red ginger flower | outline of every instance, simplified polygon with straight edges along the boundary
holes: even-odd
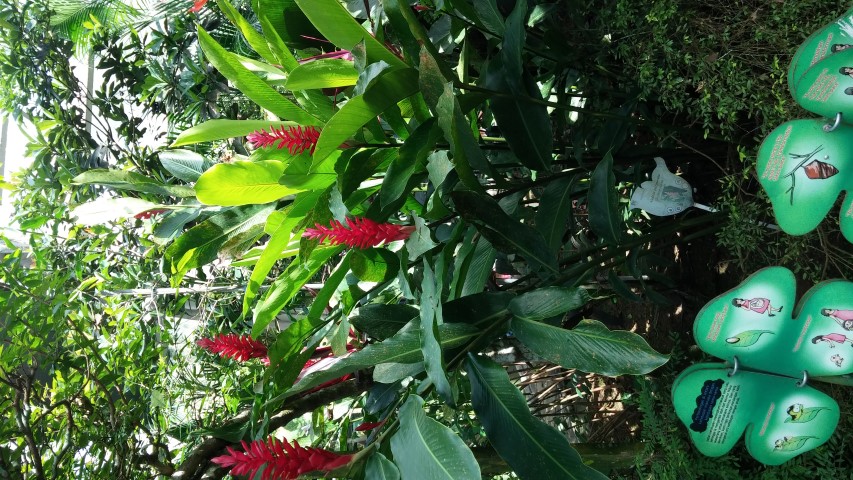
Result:
[[[306,448],[299,446],[295,440],[292,445],[285,441],[279,440],[271,436],[267,440],[257,440],[248,445],[246,441],[241,442],[244,453],[227,446],[228,454],[213,458],[211,461],[224,468],[231,468],[230,475],[243,475],[253,478],[261,468],[265,467],[261,480],[291,480],[311,472],[329,472],[346,465],[352,460],[352,455],[342,455],[322,449],[310,447]]]
[[[195,13],[200,11],[204,6],[207,2],[209,0],[196,0],[194,3],[193,7],[192,7],[187,11],[190,13]]]
[[[339,221],[333,220],[328,228],[317,223],[314,228],[307,228],[304,234],[306,238],[316,239],[321,242],[327,238],[332,245],[344,244],[356,248],[365,249],[394,241],[407,239],[415,229],[414,227],[387,223],[378,223],[367,218],[346,219],[348,229]]]
[[[212,338],[205,338],[199,339],[196,343],[201,347],[213,353],[217,353],[221,357],[227,357],[241,362],[256,358],[262,358],[265,363],[269,363],[267,356],[267,347],[262,342],[253,339],[248,335],[241,336],[234,334],[221,334]]]
[[[268,132],[264,129],[252,133],[247,136],[247,140],[256,148],[271,146],[278,142],[277,148],[281,149],[286,147],[291,155],[294,155],[309,150],[312,155],[321,132],[312,126],[304,127],[300,126],[294,127],[286,127],[282,126],[277,129],[271,125]]]

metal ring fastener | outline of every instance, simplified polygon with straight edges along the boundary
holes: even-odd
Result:
[[[838,112],[835,117],[834,122],[832,125],[827,124],[823,126],[823,130],[828,133],[833,131],[838,128],[838,127],[841,123],[842,116],[842,112]]]
[[[807,386],[806,385],[808,381],[808,372],[805,370],[803,370],[803,376],[802,380],[797,382],[796,386],[801,388],[805,386]]]
[[[732,370],[728,373],[728,376],[731,377],[735,375],[738,372],[739,368],[739,362],[737,356],[733,356],[733,366]]]

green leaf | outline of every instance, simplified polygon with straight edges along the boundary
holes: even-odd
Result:
[[[617,244],[623,239],[623,227],[618,208],[618,201],[615,177],[613,173],[613,159],[609,151],[597,166],[590,179],[589,196],[589,221],[592,231],[607,242],[613,244]]]
[[[560,315],[572,310],[576,310],[589,303],[590,297],[586,290],[581,288],[543,287],[521,295],[515,298],[509,303],[508,308],[516,318],[534,321],[538,321]]]
[[[572,219],[572,199],[573,187],[577,177],[573,176],[560,178],[549,183],[540,197],[535,223],[536,228],[543,236],[551,252],[557,253],[562,245],[562,240],[567,224]]]
[[[411,177],[416,170],[425,170],[426,160],[429,154],[435,146],[441,131],[437,128],[434,117],[419,125],[403,144],[398,157],[391,163],[383,180],[382,187],[380,194],[381,203],[383,207],[394,203],[407,193],[406,188]]]
[[[175,177],[186,182],[195,182],[207,169],[211,167],[211,163],[202,156],[189,150],[178,149],[160,152],[159,157],[161,163],[165,169]]]
[[[267,18],[270,25],[287,47],[301,49],[316,47],[320,43],[316,39],[322,36],[296,4],[295,0],[256,0],[253,4],[255,10],[261,18]]]
[[[472,168],[483,171],[488,169],[487,161],[470,128],[470,124],[463,113],[452,87],[452,83],[446,83],[443,92],[439,97],[436,109],[439,124],[452,149],[454,168],[462,182],[470,189],[480,193],[483,189],[473,172]]]
[[[355,85],[358,78],[358,74],[351,61],[340,59],[319,59],[300,65],[289,73],[286,86],[290,90],[302,90],[311,89],[334,88]]]
[[[419,317],[419,310],[413,306],[398,304],[369,304],[359,308],[358,315],[350,317],[350,323],[354,326],[361,332],[366,333],[370,336],[381,341],[394,336],[402,327],[406,325],[414,318]]]
[[[349,373],[359,370],[372,367],[381,363],[415,363],[423,361],[423,357],[420,342],[420,328],[408,328],[403,330],[392,337],[379,343],[370,344],[363,349],[339,360],[325,370],[317,371],[305,376],[283,396],[288,397]],[[439,326],[442,349],[461,347],[478,336],[481,330],[468,324],[447,323]]]
[[[367,123],[398,102],[418,92],[417,73],[414,69],[406,68],[391,71],[379,76],[363,95],[351,98],[329,121],[323,129],[315,147],[314,156],[315,160],[322,159],[329,155]]]
[[[271,18],[275,18],[281,22],[283,19],[281,14],[285,9],[284,3],[290,3],[295,14],[301,15],[301,11],[295,5],[292,0],[254,0],[253,5],[264,36],[271,51],[279,63],[286,72],[290,72],[300,65],[282,38],[272,21]],[[310,26],[310,22],[302,14],[305,24]],[[295,15],[288,15],[288,20],[293,22]]]
[[[254,324],[252,330],[252,336],[256,338],[261,334],[293,297],[329,260],[333,256],[343,250],[342,245],[331,248],[316,248],[307,259],[296,259],[289,265],[285,271],[272,285],[254,311]]]
[[[444,360],[441,347],[441,337],[437,327],[443,323],[441,299],[442,283],[440,277],[436,277],[426,259],[423,259],[423,272],[422,291],[420,299],[420,322],[421,344],[426,372],[443,401],[452,407],[455,407],[455,400],[445,373]]]
[[[393,66],[407,66],[404,62],[389,50],[361,26],[337,0],[295,0],[301,10],[322,35],[341,49],[351,50],[359,42],[364,42],[368,58],[370,63],[381,60]]]
[[[486,73],[486,87],[505,94],[490,97],[489,102],[493,114],[511,150],[523,165],[533,170],[546,171],[550,168],[552,161],[553,137],[551,121],[546,107],[518,97],[525,96],[541,101],[541,96],[533,80],[526,76],[517,80],[517,90],[509,82],[510,74],[507,67],[495,59],[489,63]]]
[[[267,61],[271,63],[276,63],[276,58],[271,51],[264,36],[259,32],[226,0],[216,0],[218,7],[227,18],[238,28],[249,45],[262,57]]]
[[[476,240],[476,244],[464,271],[465,276],[462,285],[462,289],[458,296],[461,297],[477,294],[483,291],[486,287],[488,279],[492,272],[496,256],[496,251],[489,241],[485,237],[481,237]]]
[[[474,9],[480,21],[486,28],[490,32],[499,36],[503,36],[505,32],[505,24],[504,19],[499,11],[495,0],[478,0],[473,2]]]
[[[189,270],[206,264],[216,259],[219,251],[229,240],[239,236],[246,236],[257,239],[263,232],[262,226],[268,216],[273,210],[273,206],[261,205],[231,209],[215,215],[187,231],[177,239],[165,251],[165,257],[167,264],[167,270],[180,277]]]
[[[365,478],[371,480],[400,480],[400,473],[395,464],[390,461],[376,450],[367,460],[365,468]]]
[[[815,439],[818,437],[810,436],[797,436],[793,437],[786,437],[782,440],[777,442],[774,448],[775,451],[788,452],[792,452],[801,449],[806,443],[810,439]]]
[[[438,245],[432,239],[431,235],[432,231],[426,224],[423,219],[413,214],[412,216],[415,225],[415,229],[405,243],[409,256],[409,261],[413,261]]]
[[[396,278],[400,268],[400,259],[395,253],[383,248],[372,248],[364,250],[357,250],[353,252],[351,264],[352,273],[360,280],[368,282],[384,282]]]
[[[174,211],[165,217],[155,229],[152,234],[152,241],[160,245],[165,245],[184,230],[184,226],[188,223],[195,220],[200,214],[200,208],[187,208]]]
[[[469,354],[466,368],[472,391],[472,405],[485,431],[490,443],[498,453],[510,466],[520,478],[540,480],[588,479],[603,480],[606,476],[585,465],[576,451],[572,448],[564,435],[531,414],[526,400],[502,367],[490,359]]]
[[[390,441],[394,458],[403,478],[426,480],[481,480],[481,472],[472,452],[457,434],[447,427],[427,416],[423,409],[424,399],[412,394],[399,410],[400,427]]]
[[[726,342],[734,347],[748,347],[753,345],[759,341],[760,337],[764,334],[776,334],[772,331],[768,330],[747,330],[726,339]]]
[[[335,164],[342,153],[337,151],[316,163],[306,152],[291,159],[279,180],[280,184],[295,190],[323,190],[335,183],[337,176],[335,169]]]
[[[520,223],[508,216],[492,198],[469,191],[456,191],[451,194],[454,204],[454,209],[466,220],[475,225],[480,233],[490,241],[495,248],[506,253],[514,253],[522,255],[534,268],[553,274],[557,273],[557,259],[551,252],[539,232],[527,225]]]
[[[515,317],[510,325],[516,337],[532,351],[543,358],[566,368],[575,368],[585,372],[602,374],[609,376],[646,374],[666,363],[668,356],[656,352],[638,335],[625,331],[610,331],[602,323],[592,320],[583,320],[574,329],[569,330]]]
[[[525,42],[525,27],[524,22],[527,12],[527,0],[517,0],[515,5],[505,24],[505,28],[504,37],[502,42],[501,57],[507,76],[506,80],[515,93],[521,93],[522,63],[522,55]]]
[[[268,353],[270,364],[265,373],[265,378],[270,379],[274,382],[277,388],[286,389],[293,385],[303,368],[315,349],[316,345],[305,349],[305,343],[314,333],[321,322],[312,320],[308,318],[302,318],[288,326],[284,331],[277,335],[275,340],[269,348]]]
[[[317,118],[309,114],[281,94],[241,64],[239,60],[215,41],[212,37],[199,26],[198,31],[199,43],[207,58],[214,67],[224,76],[234,84],[236,88],[261,107],[271,112],[282,119],[296,122],[304,126],[317,125],[321,123]]]
[[[205,172],[198,180],[195,185],[196,196],[202,204],[229,206],[269,203],[301,191],[280,184],[279,180],[288,164],[274,160],[256,162],[238,161],[230,163],[218,164]]]
[[[819,413],[823,410],[830,410],[825,407],[814,407],[812,408],[803,408],[801,414],[796,418],[788,417],[785,419],[785,423],[806,423],[811,421],[815,419]]]
[[[132,217],[138,214],[158,207],[158,204],[137,198],[127,197],[111,198],[101,197],[73,208],[70,213],[71,217],[76,219],[76,223],[88,226],[102,224],[123,218]]]
[[[103,185],[118,190],[123,190],[179,197],[191,197],[195,195],[193,188],[183,185],[168,185],[138,173],[129,171],[98,169],[93,169],[82,173],[71,180],[74,185],[96,184]]]
[[[285,128],[299,126],[296,122],[289,121],[267,120],[238,120],[217,119],[210,120],[190,128],[184,131],[176,138],[170,147],[176,147],[205,142],[236,137],[241,137],[263,129],[268,132],[273,128]]]
[[[270,237],[255,265],[250,276],[245,294],[244,293],[242,316],[246,315],[263,282],[277,260],[280,254],[288,245],[292,236],[292,232],[301,217],[291,217],[287,211],[275,211],[268,217],[266,230]],[[270,224],[276,224],[275,228],[270,228]]]

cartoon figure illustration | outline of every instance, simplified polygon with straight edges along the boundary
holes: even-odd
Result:
[[[853,47],[853,44],[833,44],[831,47],[831,52],[834,53],[840,52],[850,48]]]
[[[853,310],[843,310],[827,308],[823,308],[821,311],[821,315],[832,318],[843,328],[847,330],[853,330]]]
[[[844,362],[844,358],[842,357],[838,354],[833,354],[830,358],[831,361],[836,364],[836,366],[840,368],[841,367],[843,362]]]
[[[765,298],[758,298],[748,299],[734,298],[732,301],[732,305],[761,314],[768,313],[769,318],[775,316],[774,312],[781,312],[784,307],[773,308],[769,299]]]
[[[803,404],[799,403],[794,404],[789,406],[786,411],[790,418],[790,420],[795,422],[802,416],[804,408],[803,409]]]
[[[690,194],[689,190],[672,186],[667,185],[663,189],[662,193],[664,198],[671,199],[669,200],[679,201],[685,198]]]
[[[843,344],[848,341],[853,347],[853,339],[849,338],[845,335],[837,333],[831,333],[826,335],[820,335],[816,336],[811,340],[813,344],[817,344],[820,342],[824,342],[828,344],[831,348],[835,348],[836,344]]]
[[[849,76],[853,79],[853,67],[842,67],[838,70],[840,74]]]

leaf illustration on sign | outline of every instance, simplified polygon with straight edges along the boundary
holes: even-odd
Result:
[[[748,347],[753,345],[759,341],[760,337],[764,334],[773,334],[773,332],[766,330],[749,330],[727,338],[726,342],[738,347]]]

